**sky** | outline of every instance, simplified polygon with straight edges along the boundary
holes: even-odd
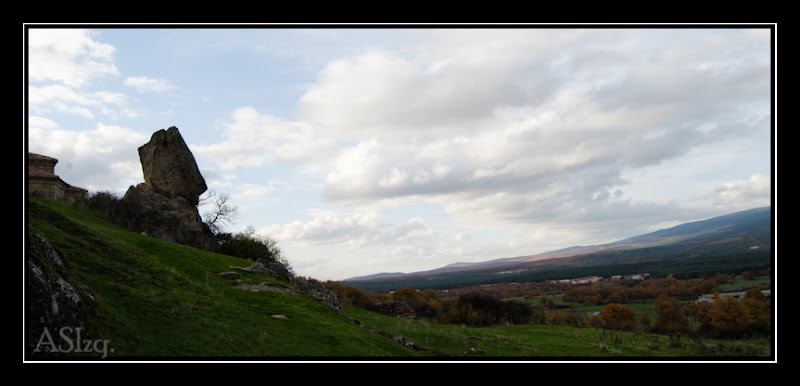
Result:
[[[70,185],[122,195],[130,186],[144,182],[137,150],[156,130],[178,127],[211,191],[228,195],[238,214],[223,230],[275,238],[294,273],[322,280],[338,280],[384,272],[412,272],[434,269],[458,262],[476,262],[541,253],[573,246],[606,243],[683,223],[773,204],[774,149],[771,29],[721,26],[709,28],[643,26],[629,27],[451,26],[229,26],[55,26],[26,25],[24,64],[27,126],[23,142],[27,150],[59,159],[55,172]]]

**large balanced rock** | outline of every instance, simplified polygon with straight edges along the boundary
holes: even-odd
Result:
[[[207,188],[193,156],[175,126],[168,129],[156,131],[148,142],[138,149],[143,171],[145,182],[136,186],[131,186],[120,201],[115,206],[115,220],[130,230],[167,241],[206,250],[216,250],[216,244],[212,233],[207,225],[203,223],[197,208],[199,197]]]
[[[192,154],[185,143],[178,129],[173,126],[166,130],[160,130],[155,132],[148,143],[140,147],[138,151],[143,171],[145,183],[152,190],[169,198],[182,197],[191,204],[196,206],[200,195],[207,190],[206,183],[199,170]]]

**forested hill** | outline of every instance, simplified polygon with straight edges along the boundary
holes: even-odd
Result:
[[[463,263],[429,271],[351,279],[342,282],[365,290],[379,292],[410,286],[417,288],[436,288],[441,289],[493,283],[550,280],[595,275],[620,275],[646,272],[653,274],[692,276],[702,275],[708,270],[712,275],[716,271],[739,271],[744,268],[767,269],[771,260],[772,207],[764,207],[734,213],[705,220],[692,222],[603,245],[573,247],[543,254],[493,260],[479,263]]]
[[[630,244],[659,242],[673,238],[687,242],[700,242],[735,237],[748,237],[769,235],[771,230],[771,218],[772,212],[770,207],[762,207],[700,221],[692,222],[623,240],[616,243],[630,243]]]

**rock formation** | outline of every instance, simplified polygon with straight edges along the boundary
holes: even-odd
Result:
[[[210,229],[203,223],[196,206],[191,205],[187,200],[182,197],[169,198],[153,191],[145,183],[135,186],[131,186],[115,208],[116,221],[132,231],[170,242],[194,247],[200,249],[214,251],[215,244]]]
[[[145,182],[136,186],[131,186],[115,208],[116,220],[131,230],[170,242],[186,245],[201,249],[214,251],[216,247],[212,234],[207,225],[203,223],[197,208],[199,197],[207,188],[193,156],[176,127],[170,127],[169,129],[156,131],[152,136],[149,142],[138,149],[144,175]]]
[[[184,141],[178,129],[173,126],[168,129],[156,131],[151,137],[150,141],[138,149],[144,175],[145,184],[155,192],[170,198],[181,197],[185,199],[191,204],[196,206],[200,195],[206,191],[207,187],[193,156]]]
[[[290,282],[300,294],[307,296],[322,302],[328,305],[342,315],[342,310],[340,302],[338,298],[330,287],[319,281],[311,278],[307,279],[294,276],[290,276]]]

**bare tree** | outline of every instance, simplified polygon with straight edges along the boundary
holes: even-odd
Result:
[[[232,224],[238,213],[238,208],[229,201],[229,194],[225,192],[220,193],[215,190],[209,190],[206,195],[200,197],[200,206],[211,205],[211,210],[203,214],[203,221],[211,230],[215,234],[219,233],[225,224]]]

